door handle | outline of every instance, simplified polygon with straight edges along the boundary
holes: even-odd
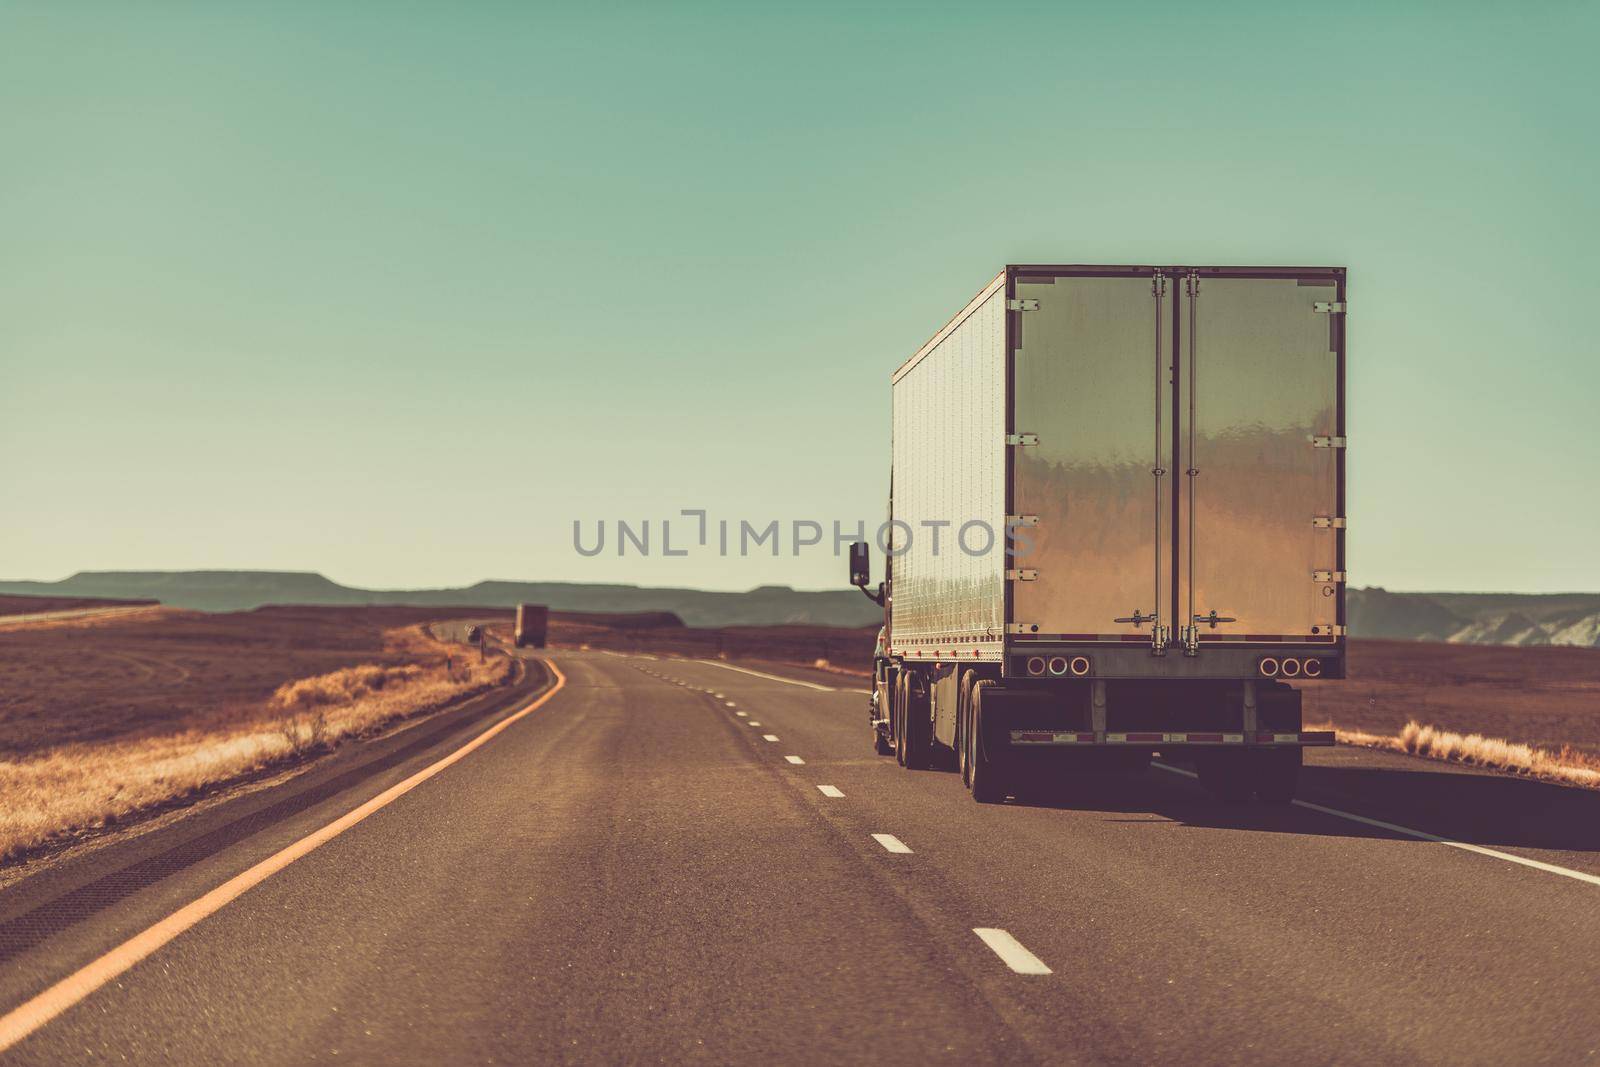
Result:
[[[1201,615],[1197,614],[1193,616],[1195,622],[1208,624],[1210,628],[1215,629],[1219,623],[1231,623],[1239,621],[1236,618],[1219,616],[1214,609],[1208,615]]]

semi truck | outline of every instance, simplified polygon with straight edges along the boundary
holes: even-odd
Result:
[[[1008,265],[891,376],[892,442],[888,520],[877,533],[887,575],[871,592],[867,542],[850,546],[850,580],[885,608],[870,710],[874,746],[911,770],[950,765],[980,802],[995,803],[1031,784],[1148,765],[1153,755],[1193,766],[1203,786],[1227,800],[1287,803],[1296,793],[1304,747],[1334,744],[1332,732],[1303,730],[1299,680],[1345,677],[1346,268],[1160,265]]]
[[[520,648],[526,647],[543,648],[547,644],[548,608],[544,605],[521,603],[516,606],[514,633],[514,646]]]

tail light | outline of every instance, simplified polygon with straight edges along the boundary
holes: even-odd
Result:
[[[1090,670],[1090,661],[1088,657],[1080,655],[1072,657],[1068,665],[1070,672],[1073,676],[1080,677],[1086,676]]]
[[[1035,676],[1042,675],[1046,668],[1044,657],[1034,656],[1027,659],[1027,670],[1029,675]]]
[[[1068,669],[1068,664],[1065,657],[1057,656],[1051,658],[1049,662],[1049,670],[1052,675],[1059,676],[1066,674]]]
[[[1310,678],[1315,678],[1320,676],[1322,670],[1320,660],[1314,659],[1308,659],[1304,661],[1302,668],[1303,676]]]
[[[1280,663],[1278,659],[1274,657],[1267,656],[1260,659],[1258,666],[1260,672],[1263,676],[1270,677],[1276,677],[1280,670]]]
[[[1281,666],[1281,674],[1285,677],[1295,677],[1299,675],[1301,671],[1301,664],[1298,659],[1285,657],[1282,661]]]

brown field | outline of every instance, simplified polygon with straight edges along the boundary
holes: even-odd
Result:
[[[44,747],[156,733],[233,721],[263,703],[285,682],[359,665],[396,666],[416,661],[416,652],[394,647],[387,632],[430,620],[489,614],[482,609],[386,607],[282,607],[227,614],[206,614],[165,609],[156,617],[109,618],[0,633],[0,759],[36,751]]]
[[[153,605],[158,601],[46,596],[0,595],[0,617],[20,615],[26,615],[102,607],[127,607]]]
[[[1600,756],[1600,650],[1586,648],[1489,646],[1376,640],[1353,640],[1350,647],[1350,677],[1342,682],[1303,682],[1305,719],[1309,723],[1331,722],[1344,729],[1398,736],[1409,721],[1462,734],[1474,733],[1554,750],[1567,746],[1592,756]]]
[[[685,627],[668,615],[669,622],[661,622],[659,616],[607,616],[551,612],[548,637],[558,647],[578,647],[671,654],[697,658],[757,659],[811,666],[821,659],[841,668],[870,673],[872,648],[879,626],[848,628],[813,625],[739,626],[716,628]],[[509,641],[509,630],[492,627],[497,636],[503,632]]]
[[[163,611],[157,615],[0,633],[0,859],[15,857],[197,796],[209,789],[331,749],[347,739],[369,734],[396,720],[432,710],[507,681],[516,673],[512,661],[498,653],[483,661],[463,647],[435,641],[420,623],[481,612],[474,609],[282,608],[224,615]]]

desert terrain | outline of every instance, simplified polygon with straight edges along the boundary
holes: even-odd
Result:
[[[14,757],[50,746],[99,741],[216,725],[249,715],[285,683],[359,665],[397,666],[419,661],[417,649],[400,647],[388,636],[392,631],[435,620],[484,612],[480,609],[385,607],[361,608],[276,607],[214,615],[165,608],[152,617],[89,619],[0,632],[0,758]],[[443,651],[427,653],[442,662]]]
[[[154,606],[158,601],[147,599],[133,599],[98,597],[12,595],[0,595],[0,624],[8,619],[43,614],[104,608],[128,608]]]
[[[54,618],[0,628],[0,860],[17,859],[183,804],[263,773],[306,762],[357,738],[373,736],[392,723],[441,709],[520,678],[524,671],[501,653],[484,654],[435,638],[427,624],[462,612],[451,608],[269,608],[217,616],[154,606],[136,613]]]

